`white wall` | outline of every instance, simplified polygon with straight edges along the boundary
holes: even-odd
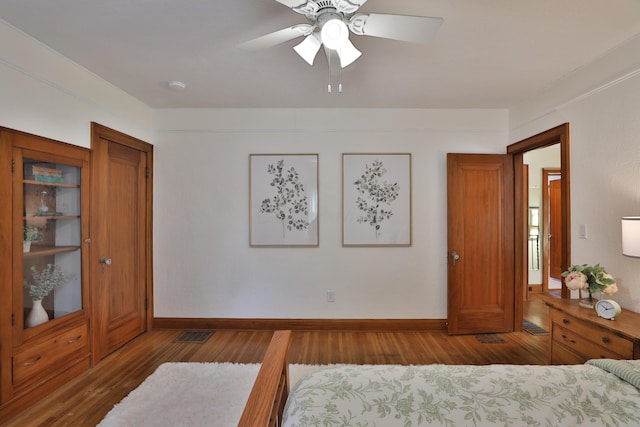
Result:
[[[96,122],[150,142],[152,110],[142,103],[81,67],[0,19],[0,126],[11,128],[84,147],[90,147],[90,122]]]
[[[155,316],[162,317],[430,318],[446,318],[447,275],[446,266],[446,152],[505,153],[507,116],[505,110],[326,110],[247,110],[157,110],[155,116],[155,279]],[[412,154],[413,246],[401,248],[342,248],[341,243],[342,200],[341,155],[345,152],[406,152]],[[249,248],[248,155],[266,153],[319,153],[319,216],[320,244],[318,248]],[[336,302],[326,303],[326,290],[335,290]]]
[[[514,142],[562,123],[570,122],[571,243],[573,264],[601,264],[617,279],[620,291],[613,296],[623,307],[640,312],[640,259],[626,257],[621,254],[621,216],[640,215],[640,58],[637,53],[640,48],[640,38],[622,46],[589,66],[577,71],[571,79],[560,82],[534,100],[512,110],[510,140]],[[586,224],[588,232],[587,239],[578,239],[578,226]],[[613,63],[619,67],[612,70]]]

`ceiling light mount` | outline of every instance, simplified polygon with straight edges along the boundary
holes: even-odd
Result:
[[[167,87],[172,90],[175,91],[183,91],[187,88],[185,83],[180,81],[174,80],[175,81],[170,81],[167,83]]]

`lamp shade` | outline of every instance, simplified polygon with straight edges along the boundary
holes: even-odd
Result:
[[[622,247],[623,255],[634,257],[640,257],[640,216],[635,216],[633,217],[624,217],[621,219],[622,229]]]

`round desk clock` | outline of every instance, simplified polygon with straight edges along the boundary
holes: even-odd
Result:
[[[620,305],[616,302],[612,300],[608,299],[603,299],[596,302],[594,308],[598,316],[607,319],[612,320],[621,313],[621,309]]]

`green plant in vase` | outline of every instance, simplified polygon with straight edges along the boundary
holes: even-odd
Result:
[[[70,281],[72,276],[64,273],[59,266],[52,264],[48,264],[40,269],[35,266],[31,266],[30,269],[32,277],[32,281],[24,280],[24,287],[27,289],[32,300],[40,300],[46,297],[52,292]]]
[[[49,295],[53,291],[59,288],[67,283],[71,280],[72,276],[64,273],[59,266],[52,264],[48,264],[44,267],[38,269],[35,265],[30,267],[32,277],[32,281],[24,280],[24,286],[33,302],[31,311],[25,320],[26,327],[31,327],[36,326],[49,320],[48,314],[42,306],[42,299]]]
[[[42,238],[42,234],[39,228],[32,226],[28,226],[23,228],[23,252],[30,252],[31,243],[34,241],[40,241]]]

